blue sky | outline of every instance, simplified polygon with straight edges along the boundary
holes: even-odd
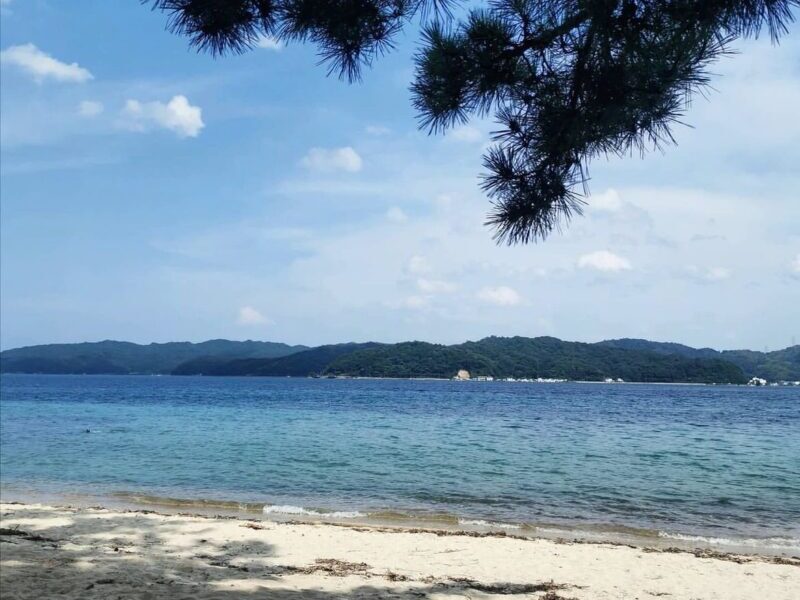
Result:
[[[690,106],[685,127],[675,131],[680,146],[646,156],[593,162],[587,215],[541,244],[508,248],[496,246],[482,223],[489,206],[476,183],[492,122],[476,121],[440,137],[418,131],[408,92],[416,39],[413,30],[355,86],[326,76],[310,46],[260,47],[245,55],[215,59],[188,49],[187,40],[165,32],[165,17],[133,2],[2,0],[2,22],[0,319],[2,348],[39,343],[113,339],[141,342],[216,338],[261,339],[310,344],[345,341],[418,339],[450,343],[492,335],[550,335],[583,342],[615,337],[640,337],[722,348],[776,349],[800,339],[800,27],[775,48],[766,39],[738,45],[740,54],[715,65],[714,90]]]

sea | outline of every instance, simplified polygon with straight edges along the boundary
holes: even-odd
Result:
[[[234,514],[260,519],[341,521],[501,532],[514,535],[683,547],[702,547],[780,555],[800,555],[800,388],[684,385],[488,382],[417,380],[28,375],[5,374],[0,377],[0,495],[4,501],[43,501],[75,504],[157,508],[165,511]]]

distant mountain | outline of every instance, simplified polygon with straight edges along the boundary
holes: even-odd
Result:
[[[175,368],[171,374],[178,375],[257,376],[295,376],[304,377],[323,373],[328,365],[340,357],[358,350],[373,348],[381,345],[376,343],[345,343],[341,344],[322,346],[275,358],[254,358],[230,360],[222,358],[201,358],[188,361]]]
[[[800,345],[791,346],[785,349],[769,352],[762,352],[747,350],[729,350],[719,351],[709,348],[697,349],[674,343],[654,342],[646,340],[626,338],[599,342],[598,345],[617,348],[652,351],[663,354],[673,354],[693,358],[718,358],[732,363],[740,367],[747,377],[759,377],[772,381],[778,381],[782,380],[791,381],[800,380]]]
[[[627,338],[622,338],[597,342],[597,345],[626,349],[651,351],[663,354],[675,354],[691,358],[713,358],[718,357],[719,351],[709,348],[695,348],[678,343],[668,342],[656,342],[643,339]]]
[[[202,343],[176,342],[142,345],[127,342],[109,341],[89,343],[40,345],[7,350],[0,353],[0,372],[85,374],[125,374],[129,373],[150,374],[168,374],[181,364],[187,361],[206,357],[229,360],[251,358],[275,358],[306,350],[306,346],[290,346],[282,343],[251,341],[210,340]]]
[[[579,380],[602,380],[606,378],[621,378],[627,381],[652,382],[741,383],[747,381],[741,369],[729,362],[716,358],[693,358],[644,350],[617,348],[602,345],[563,341],[550,337],[529,338],[519,337],[490,337],[479,341],[450,346],[413,342],[388,345],[352,352],[332,362],[324,373],[338,375],[381,377],[452,377],[460,369],[468,369],[471,374],[497,377],[531,378],[540,377]]]
[[[419,377],[450,378],[463,368],[473,375],[522,378],[559,378],[577,380],[623,379],[627,381],[658,382],[742,383],[755,375],[770,380],[800,380],[800,345],[769,353],[744,350],[725,351],[637,339],[608,340],[596,343],[567,342],[551,337],[487,337],[482,340],[449,346],[416,341],[392,344],[368,343],[351,343],[328,345],[311,348],[270,342],[213,340],[197,344],[175,343],[141,345],[110,341],[94,343],[46,345],[8,350],[0,353],[0,369],[4,372],[51,373],[150,373],[184,375],[292,376]]]
[[[380,346],[356,351],[345,355],[330,363],[324,373],[332,375],[341,375],[361,377],[395,377],[399,378],[418,377],[451,378],[461,369],[465,369],[474,374],[492,374],[496,372],[495,365],[491,358],[470,351],[460,346],[448,346],[415,341]]]

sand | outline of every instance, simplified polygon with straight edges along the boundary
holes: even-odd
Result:
[[[409,600],[546,598],[550,600],[573,598],[584,600],[627,599],[797,600],[800,596],[800,560],[722,555],[712,558],[700,552],[658,551],[612,544],[564,543],[549,540],[451,534],[365,526],[349,527],[318,523],[283,523],[191,515],[167,515],[150,512],[0,503],[0,594],[4,600],[19,598],[112,598],[230,600],[235,598],[345,600],[380,598]]]

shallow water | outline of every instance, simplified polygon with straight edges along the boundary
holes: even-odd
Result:
[[[413,519],[448,524],[562,532],[580,530],[591,537],[617,531],[676,540],[742,544],[793,553],[800,550],[800,388],[695,386],[250,378],[3,375],[0,379],[0,478],[6,500],[26,494],[81,494],[127,501],[233,509],[279,514],[391,520]],[[168,499],[190,499],[191,505]]]

